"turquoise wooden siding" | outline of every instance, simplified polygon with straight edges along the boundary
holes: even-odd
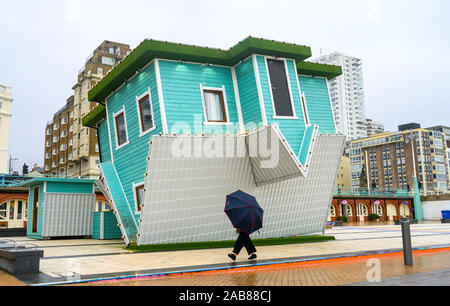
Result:
[[[49,193],[63,193],[84,194],[90,194],[94,193],[93,184],[82,183],[69,183],[51,182],[47,182],[46,192]]]
[[[29,238],[36,239],[43,239],[42,234],[43,209],[42,204],[44,200],[44,185],[43,183],[35,185],[29,188],[28,207],[28,214],[27,231],[27,235]],[[32,208],[33,208],[34,187],[36,187],[37,186],[41,187],[40,188],[39,193],[39,197],[38,220],[38,224],[37,233],[32,233],[32,228],[33,212]]]
[[[256,81],[255,74],[252,57],[251,57],[246,60],[235,67],[237,81],[239,90],[239,94],[244,124],[246,127],[246,129],[252,129],[259,126],[262,122],[261,112]]]
[[[103,213],[103,240],[120,239],[122,235],[119,227],[117,226],[118,222],[113,212],[95,212],[93,218],[93,229],[92,238],[101,240],[101,216]]]
[[[134,207],[131,202],[127,201],[126,196],[124,193],[122,188],[123,184],[123,179],[122,182],[118,176],[117,178],[116,172],[112,163],[102,163],[101,166],[103,175],[109,188],[112,197],[118,213],[120,217],[121,222],[125,230],[127,237],[131,240],[135,240],[136,236],[138,232],[138,222],[134,218]]]
[[[303,140],[299,155],[298,156],[299,160],[303,166],[304,165],[305,165],[311,145],[312,138],[315,127],[315,125],[311,125],[306,128],[305,133],[303,137]]]
[[[131,210],[135,213],[135,204],[133,183],[139,183],[144,181],[148,154],[151,135],[163,133],[162,128],[157,86],[156,85],[155,70],[154,63],[151,63],[136,76],[123,86],[115,93],[107,99],[108,121],[110,128],[114,166],[124,189],[126,198],[130,204]],[[154,119],[154,122],[156,126],[155,130],[141,137],[140,130],[136,98],[147,92],[150,86]],[[117,150],[117,144],[115,134],[115,126],[113,114],[118,112],[125,106],[126,121],[129,144]],[[139,215],[134,213],[135,220],[139,220]]]
[[[111,154],[109,138],[107,121],[103,119],[98,126],[98,130],[97,130],[99,141],[99,147],[101,159],[102,162],[110,162],[111,160]]]
[[[94,212],[93,219],[93,224],[92,239],[97,239],[97,240],[101,239],[101,213],[97,212]]]
[[[257,56],[257,63],[261,82],[261,86],[267,118],[268,125],[275,123],[277,123],[281,131],[294,152],[295,154],[299,154],[300,152],[302,142],[305,131],[305,123],[301,106],[300,97],[296,76],[296,69],[294,61],[290,60],[286,60],[288,70],[287,72],[296,114],[298,119],[274,119],[275,113],[273,106],[271,94],[271,90],[269,83],[267,68],[265,58],[262,56]]]
[[[299,81],[302,92],[305,94],[306,104],[308,109],[309,119],[311,124],[317,124],[319,127],[319,134],[335,134],[336,130],[327,86],[327,80],[323,78],[304,76],[299,76]]]
[[[239,131],[239,124],[231,68],[218,66],[209,66],[200,64],[176,62],[172,61],[160,60],[159,62],[166,117],[169,132],[181,133],[181,128],[174,129],[174,125],[178,123],[187,123],[190,127],[190,131],[183,130],[184,133],[198,134],[202,133],[233,133]],[[205,119],[200,83],[203,87],[220,88],[225,87],[225,93],[227,102],[229,117],[229,122],[233,123],[233,126],[213,125],[204,126]],[[194,116],[198,117],[197,121]]]

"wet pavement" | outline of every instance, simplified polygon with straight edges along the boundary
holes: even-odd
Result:
[[[212,271],[164,276],[143,277],[137,280],[119,281],[103,281],[85,284],[91,286],[336,286],[340,285],[365,286],[401,286],[405,285],[420,286],[450,286],[450,281],[450,248],[445,249],[418,251],[414,252],[414,266],[403,266],[403,254],[399,253],[323,260],[245,268],[222,271]]]
[[[21,242],[32,242],[44,251],[44,257],[41,261],[41,273],[37,275],[28,275],[18,276],[19,280],[31,285],[69,284],[111,279],[135,277],[154,278],[161,282],[174,282],[173,277],[178,277],[182,273],[191,273],[195,272],[219,274],[224,273],[230,284],[249,285],[255,284],[272,285],[327,285],[361,283],[366,282],[369,269],[366,265],[371,256],[381,256],[382,270],[382,280],[406,275],[433,272],[450,269],[450,258],[446,257],[450,246],[450,224],[442,224],[435,222],[429,222],[411,226],[413,247],[416,251],[414,270],[403,266],[401,253],[402,247],[401,228],[392,224],[354,224],[327,230],[325,234],[335,236],[336,240],[332,241],[302,244],[258,247],[259,257],[257,262],[247,262],[247,256],[241,255],[237,262],[231,262],[226,255],[231,250],[219,249],[150,253],[135,253],[124,249],[122,240],[105,241],[91,240],[59,240],[37,241],[22,237],[15,238]],[[443,253],[423,254],[416,252],[438,251]],[[204,282],[209,285],[215,282],[211,279]],[[397,261],[391,261],[396,257],[391,254],[397,252]],[[318,269],[305,268],[311,264]],[[272,269],[270,273],[262,270],[267,268]],[[388,270],[395,274],[386,274]],[[398,266],[402,269],[392,269]],[[4,278],[0,274],[0,281]]]

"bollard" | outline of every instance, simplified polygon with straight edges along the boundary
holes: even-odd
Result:
[[[410,225],[410,220],[405,218],[404,217],[401,221],[402,231],[403,242],[404,262],[405,265],[413,265],[412,248],[411,238]]]

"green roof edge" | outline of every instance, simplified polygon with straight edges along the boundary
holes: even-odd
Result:
[[[146,39],[137,47],[109,73],[93,88],[88,92],[88,100],[103,104],[106,98],[152,60],[156,58],[232,66],[254,54],[292,58],[297,62],[297,69],[299,74],[318,76],[330,79],[338,76],[342,74],[342,67],[306,62],[303,61],[312,56],[310,47],[306,46],[253,37],[249,36],[228,50],[224,50],[206,47],[159,41],[158,40]],[[83,118],[83,126],[95,127],[98,122],[106,116],[106,110],[100,105]]]
[[[99,122],[104,118],[106,117],[106,109],[104,105],[100,104],[96,107],[90,112],[85,116],[82,118],[82,122],[83,126],[91,127],[92,128],[96,128],[98,123]]]
[[[309,62],[299,62],[301,63],[297,63],[297,69],[299,74],[304,75],[310,75],[322,77],[326,77],[328,79],[332,79],[341,75],[342,74],[342,70],[341,66],[338,66],[322,64]]]

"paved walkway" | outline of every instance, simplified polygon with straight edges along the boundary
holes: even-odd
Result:
[[[305,262],[321,259],[344,258],[396,251],[401,251],[402,247],[401,231],[400,226],[388,225],[379,225],[375,226],[360,226],[336,227],[331,230],[327,230],[326,235],[335,235],[336,241],[291,245],[258,247],[259,257],[257,262],[248,262],[243,254],[236,263],[231,262],[226,255],[230,250],[221,249],[150,253],[135,253],[125,250],[122,241],[72,240],[59,240],[37,241],[22,237],[15,239],[21,242],[32,242],[44,250],[44,257],[41,261],[41,273],[37,276],[19,276],[20,280],[33,285],[58,284],[132,276],[164,275],[180,272],[189,272],[235,268],[244,268],[265,266],[276,263]],[[429,224],[411,225],[414,249],[427,248],[441,248],[450,246],[450,224],[428,223]],[[441,269],[450,268],[450,261],[446,260],[447,266]],[[354,282],[363,282],[363,278]]]
[[[403,285],[426,286],[450,286],[450,269],[440,270],[449,266],[450,256],[450,248],[435,250],[414,251],[414,266],[403,266],[403,253],[370,255],[348,258],[340,258],[263,266],[194,273],[178,274],[166,276],[153,276],[127,280],[103,281],[85,284],[91,286],[213,286],[333,286],[342,285],[375,286],[396,286]]]

